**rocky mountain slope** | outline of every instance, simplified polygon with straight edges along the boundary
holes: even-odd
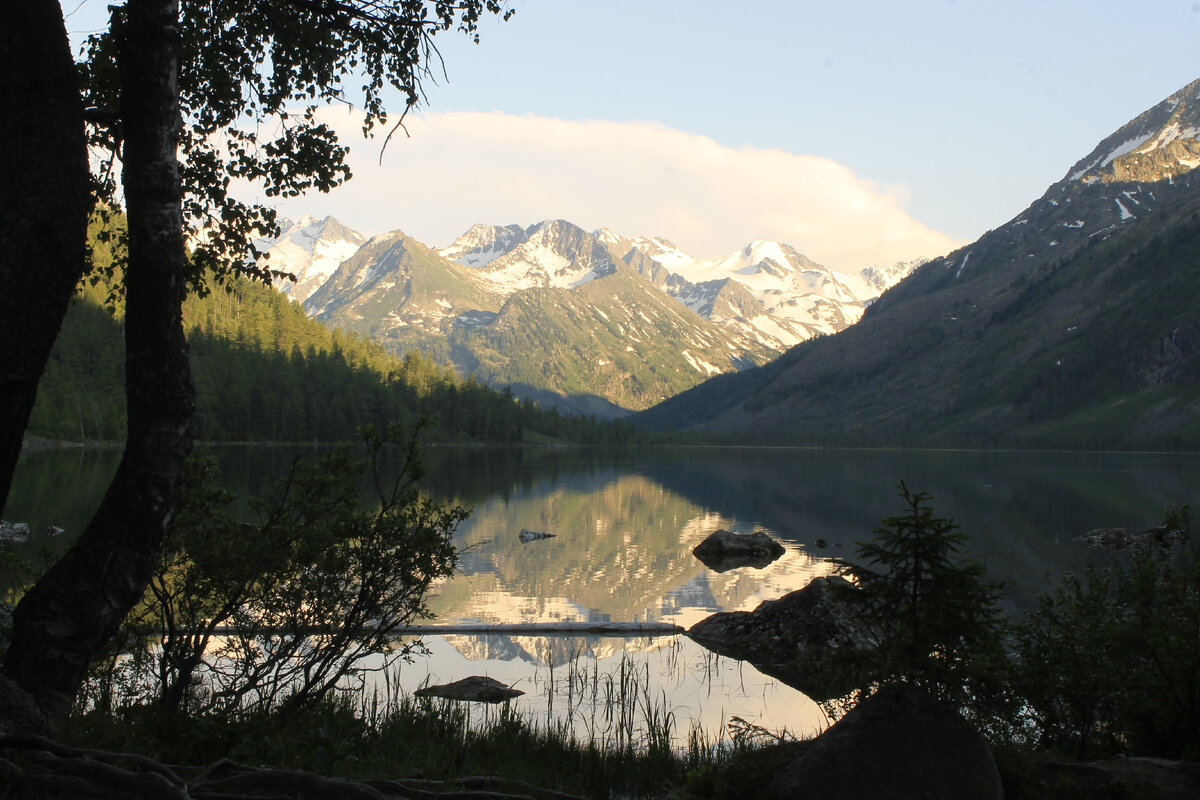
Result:
[[[498,312],[505,298],[481,275],[446,260],[423,244],[399,230],[373,237],[339,267],[331,276],[304,304],[307,312],[322,322],[372,337],[398,353],[418,347],[428,339],[446,336],[465,314],[485,314]]]
[[[1200,129],[1200,82],[1196,81],[1110,135],[1017,217],[965,247],[923,265],[868,308],[860,323],[834,336],[801,344],[765,368],[714,379],[644,414],[647,425],[741,432],[769,431],[776,440],[784,429],[803,440],[960,441],[977,443],[1180,444],[1200,441],[1200,319],[1194,299],[1200,294]]]

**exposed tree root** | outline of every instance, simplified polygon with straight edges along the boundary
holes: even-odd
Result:
[[[145,798],[149,800],[336,800],[585,800],[577,796],[537,787],[521,781],[485,776],[464,777],[450,782],[421,779],[396,780],[328,778],[311,772],[251,767],[223,759],[185,779],[186,768],[173,768],[143,756],[66,746],[43,737],[31,735],[0,736],[0,777],[7,788],[6,798]]]

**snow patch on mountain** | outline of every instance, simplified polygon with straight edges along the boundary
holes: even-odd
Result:
[[[682,350],[681,354],[691,367],[697,371],[707,376],[719,374],[723,371],[720,368],[708,362],[701,358],[696,357],[687,350]]]
[[[1147,133],[1132,138],[1119,145],[1106,156],[1100,164],[1101,169],[1106,167],[1118,158],[1134,151],[1151,138],[1153,134]]]

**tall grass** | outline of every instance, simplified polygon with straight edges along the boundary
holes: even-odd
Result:
[[[109,711],[93,709],[75,714],[65,734],[69,742],[90,747],[136,751],[170,763],[203,764],[227,757],[239,762],[357,777],[421,777],[444,780],[483,775],[514,779],[589,797],[663,797],[714,772],[737,754],[787,736],[767,733],[735,717],[724,730],[711,734],[695,725],[679,736],[676,711],[669,706],[665,692],[655,691],[648,664],[623,655],[611,670],[602,671],[594,659],[571,658],[533,678],[533,691],[546,698],[546,715],[521,711],[513,704],[488,705],[414,696],[402,689],[397,676],[388,672],[369,692],[342,692],[283,724],[269,711],[252,711],[220,717],[190,718],[166,731],[152,705],[126,704]]]

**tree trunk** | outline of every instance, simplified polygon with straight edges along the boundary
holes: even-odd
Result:
[[[100,507],[75,545],[27,593],[13,614],[14,631],[4,671],[54,713],[64,713],[86,674],[88,664],[115,632],[129,609],[140,599],[153,572],[161,547],[164,529],[177,500],[182,466],[190,450],[194,395],[181,320],[181,305],[186,293],[186,257],[182,232],[180,175],[175,151],[181,123],[176,89],[179,58],[178,0],[129,0],[118,30],[122,91],[120,110],[125,134],[123,182],[128,223],[129,259],[125,274],[128,436],[123,458]]]
[[[22,0],[0,3],[0,125],[0,333],[0,508],[4,506],[41,375],[76,285],[84,270],[90,197],[82,105],[78,82],[59,5],[53,0]]]

